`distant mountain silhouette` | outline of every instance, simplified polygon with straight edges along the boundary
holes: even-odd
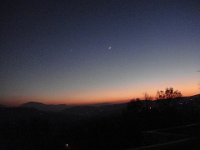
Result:
[[[69,107],[69,106],[64,104],[54,105],[50,105],[38,102],[28,102],[23,104],[19,107],[32,108],[44,111],[60,111],[65,109]]]
[[[186,133],[197,139],[196,145],[199,146],[200,132],[199,121],[200,123],[200,95],[195,95],[193,96],[183,97],[179,99],[166,99],[151,101],[131,101],[127,103],[117,104],[100,104],[80,106],[56,105],[50,105],[37,102],[29,102],[24,104],[19,107],[0,107],[0,149],[5,150],[17,149],[18,150],[63,150],[67,143],[69,143],[71,149],[77,149],[75,150],[86,149],[90,150],[99,149],[105,149],[118,150],[135,148],[141,146],[145,146],[153,144],[161,144],[158,142],[169,142],[177,138],[174,133],[181,133],[181,137]],[[154,131],[166,128],[166,134],[159,135]],[[188,130],[184,128],[182,129],[183,126],[187,126]],[[193,129],[194,125],[199,125],[194,128]],[[177,127],[182,127],[178,129],[178,131]],[[193,150],[195,149],[189,148],[187,148]]]
[[[120,104],[104,104],[92,105],[74,106],[70,106],[63,104],[55,105],[51,105],[38,102],[29,102],[21,105],[20,107],[25,108],[33,108],[42,111],[49,111],[60,112],[64,114],[73,115],[81,117],[93,116],[100,115],[117,113],[121,113],[126,107],[126,103]]]
[[[62,110],[62,114],[63,113],[70,115],[74,115],[80,117],[85,117],[100,116],[116,114],[122,113],[122,112],[126,107],[127,103],[122,103],[124,104],[112,104],[100,105],[96,105],[80,106],[76,106]]]
[[[25,108],[33,108],[41,111],[45,111],[60,112],[63,114],[80,117],[84,117],[99,116],[107,115],[116,113],[120,113],[126,108],[127,104],[128,103],[116,104],[112,104],[106,103],[89,105],[71,106],[63,104],[54,105],[52,104],[46,104],[38,102],[29,102],[21,105],[20,107]],[[200,94],[196,95],[187,97],[182,97],[182,102],[186,102],[191,100],[195,100],[198,101],[200,96]],[[163,102],[163,100],[159,100],[161,101],[152,101],[152,103],[156,103],[158,104]],[[0,108],[5,106],[0,105]]]

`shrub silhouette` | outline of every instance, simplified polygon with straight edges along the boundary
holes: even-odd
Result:
[[[160,90],[162,91],[157,91],[157,99],[174,99],[182,97],[182,93],[180,91],[176,90],[174,90],[174,89],[170,87],[171,88],[166,88],[166,90],[164,91]]]

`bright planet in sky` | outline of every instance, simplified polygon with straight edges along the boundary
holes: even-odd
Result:
[[[30,101],[34,101],[55,104],[85,104],[118,102],[127,101],[133,98],[142,98],[145,92],[154,97],[157,90],[163,90],[168,87],[172,87],[182,92],[184,96],[194,95],[199,93],[199,85],[200,75],[198,71],[200,67],[200,4],[198,0],[170,0],[166,1],[156,0],[74,0],[56,1],[36,0],[32,1],[22,0],[6,1],[1,3],[1,19],[0,28],[1,32],[0,57],[0,103],[11,105],[15,105]]]

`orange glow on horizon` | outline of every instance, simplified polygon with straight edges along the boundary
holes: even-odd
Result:
[[[179,90],[183,95],[184,96],[190,96],[195,95],[200,93],[199,86],[196,80],[182,79],[179,80],[176,79],[169,81],[164,81],[161,83],[148,83],[132,86],[121,87],[117,87],[101,89],[97,89],[71,92],[70,95],[68,95],[61,93],[56,93],[55,91],[54,95],[50,95],[51,93],[48,95],[38,96],[37,95],[31,96],[16,96],[4,97],[0,97],[0,103],[3,104],[8,105],[15,106],[19,105],[23,103],[32,101],[39,102],[47,104],[59,104],[80,105],[86,104],[105,103],[114,103],[127,102],[132,99],[134,98],[138,98],[143,99],[144,97],[144,93],[148,93],[150,96],[155,97],[158,90],[164,90],[168,87],[173,87],[175,91],[176,90]]]
[[[3,105],[4,104],[12,106],[17,106],[23,103],[32,101],[39,102],[47,104],[59,104],[78,105],[96,104],[99,103],[118,103],[127,102],[132,99],[134,98],[138,98],[143,99],[145,91],[146,92],[150,95],[150,96],[155,97],[157,90],[154,90],[157,88],[150,89],[152,90],[146,91],[136,90],[133,93],[134,90],[130,90],[118,91],[104,91],[97,93],[93,93],[89,95],[89,93],[85,93],[85,95],[76,96],[72,97],[63,96],[53,97],[26,97],[28,96],[20,97],[16,97],[2,98],[0,99]],[[174,88],[175,90],[177,89],[182,92],[183,96],[190,96],[194,95],[199,94],[199,90],[191,90],[191,86],[182,88],[178,86],[176,87],[178,88]],[[165,89],[160,89],[163,90]],[[136,91],[137,91],[137,95],[136,92]]]

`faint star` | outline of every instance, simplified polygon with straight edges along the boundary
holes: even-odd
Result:
[[[109,45],[108,50],[111,50],[112,48],[112,46],[110,46]]]

